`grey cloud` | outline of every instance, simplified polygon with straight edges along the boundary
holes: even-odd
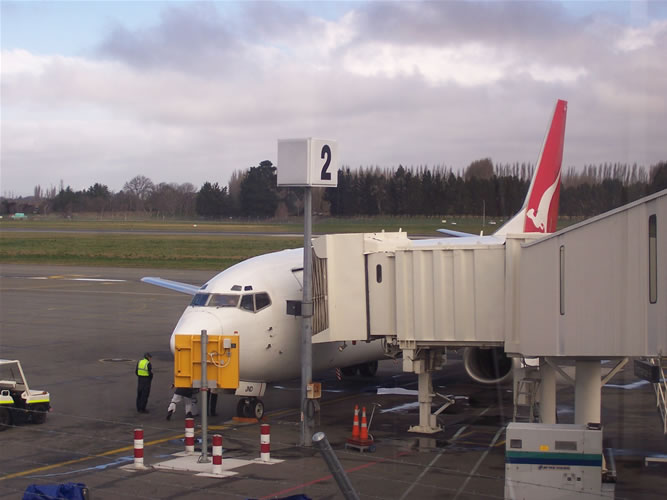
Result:
[[[579,22],[569,17],[561,5],[554,2],[466,2],[413,2],[395,3],[373,2],[359,12],[362,20],[360,35],[365,38],[407,43],[430,44],[452,43],[467,40],[501,44],[516,43],[529,39],[551,41],[565,37],[577,31]]]
[[[312,31],[314,20],[305,11],[299,8],[300,3],[266,2],[249,2],[242,5],[243,32],[248,39],[273,39],[290,38]]]
[[[624,26],[601,16],[573,19],[559,5],[521,2],[471,4],[467,2],[435,2],[424,4],[375,3],[355,4],[354,40],[331,53],[303,50],[316,41],[325,22],[297,3],[248,3],[230,23],[222,8],[207,4],[169,8],[156,26],[133,30],[119,26],[103,40],[96,53],[104,59],[124,64],[99,64],[98,60],[54,60],[38,75],[26,74],[3,78],[3,106],[18,117],[27,109],[45,112],[45,126],[21,129],[9,119],[3,125],[7,147],[3,149],[3,182],[9,183],[23,172],[35,172],[50,158],[55,182],[62,178],[83,188],[98,180],[116,189],[139,171],[156,181],[172,180],[200,185],[205,179],[225,183],[234,169],[249,167],[264,158],[275,159],[276,138],[318,136],[339,139],[343,162],[352,166],[444,165],[460,168],[486,155],[500,162],[535,161],[556,98],[570,101],[564,162],[569,166],[608,161],[634,161],[647,165],[665,157],[664,136],[666,72],[663,64],[667,34],[634,52],[621,52],[614,46]],[[339,59],[365,43],[384,42],[391,46],[443,47],[476,40],[502,50],[513,50],[520,61],[493,84],[463,87],[448,80],[428,83],[418,72],[362,75],[346,71]],[[587,74],[574,81],[540,81],[530,75],[526,63],[586,68]],[[314,68],[311,58],[320,57],[321,66]],[[260,59],[278,57],[271,65]],[[31,191],[32,177],[23,181]]]
[[[221,17],[213,4],[189,4],[183,7],[170,7],[163,11],[160,23],[156,26],[132,31],[122,26],[117,26],[97,48],[97,52],[101,57],[122,61],[132,66],[145,69],[161,68],[208,73],[228,72],[238,61],[239,42],[229,21]]]

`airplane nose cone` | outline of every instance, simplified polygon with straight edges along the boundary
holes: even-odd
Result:
[[[187,334],[191,335],[196,334],[200,334],[202,330],[207,330],[208,335],[222,335],[222,325],[219,319],[213,314],[207,311],[196,310],[184,313],[174,331],[175,334]]]
[[[174,335],[180,334],[191,335],[196,335],[200,334],[202,330],[206,330],[208,335],[222,335],[223,331],[222,324],[218,318],[213,314],[204,310],[191,310],[185,312],[180,319],[173,332],[170,343],[172,352],[174,351]]]

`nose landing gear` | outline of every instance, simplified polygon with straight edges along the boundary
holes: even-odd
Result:
[[[258,398],[254,397],[245,397],[240,399],[237,405],[237,416],[245,418],[255,418],[259,420],[263,417],[264,413],[264,405],[262,401]]]

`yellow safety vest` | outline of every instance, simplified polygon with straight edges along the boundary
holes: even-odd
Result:
[[[140,376],[148,377],[150,375],[148,370],[148,366],[149,362],[148,360],[144,358],[144,359],[140,360],[138,364],[137,374]]]

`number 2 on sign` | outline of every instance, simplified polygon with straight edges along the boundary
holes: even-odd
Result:
[[[321,153],[321,159],[325,159],[326,155],[326,160],[322,168],[321,173],[321,180],[331,180],[331,174],[328,170],[331,160],[331,155],[332,155],[330,146],[325,144],[322,148]]]

